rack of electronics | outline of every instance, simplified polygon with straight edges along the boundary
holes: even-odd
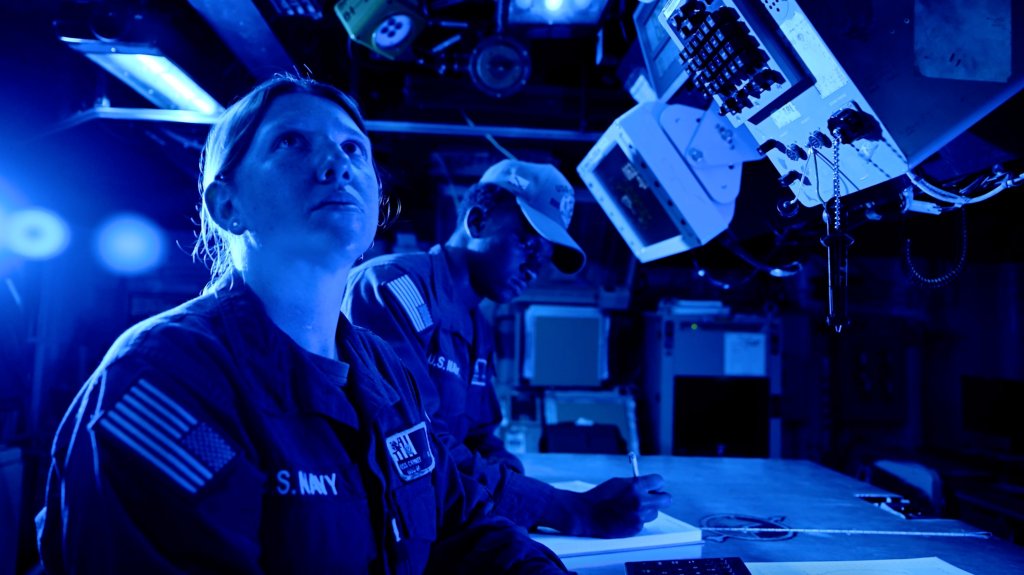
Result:
[[[781,409],[782,382],[781,373],[782,329],[775,316],[736,313],[718,301],[664,300],[657,310],[644,315],[644,414],[640,431],[645,452],[680,455],[761,457],[781,457],[783,444]]]
[[[1024,43],[1012,39],[1024,35],[1024,15],[1006,2],[971,4],[954,1],[874,0],[852,3],[839,0],[665,0],[639,4],[634,19],[645,63],[645,89],[630,89],[639,103],[613,123],[577,167],[580,176],[641,263],[702,247],[727,229],[733,218],[742,163],[766,157],[779,173],[779,183],[793,194],[778,203],[783,215],[818,206],[823,210],[823,239],[829,259],[829,322],[838,332],[846,323],[846,256],[851,241],[844,216],[859,199],[846,197],[897,179],[906,186],[896,199],[902,211],[938,214],[984,200],[1024,182],[1024,177],[998,168],[968,188],[950,189],[932,182],[915,168],[1024,87]]]

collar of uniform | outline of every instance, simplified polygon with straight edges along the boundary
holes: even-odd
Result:
[[[359,420],[350,398],[349,382],[354,374],[350,364],[315,355],[299,348],[297,350],[307,358],[305,365],[307,377],[292,384],[292,395],[297,406],[304,412],[320,414],[355,428],[359,428]]]
[[[465,336],[473,333],[474,325],[472,315],[474,309],[467,309],[464,303],[457,301],[454,295],[454,287],[455,281],[451,273],[447,258],[442,245],[435,245],[429,250],[431,269],[431,282],[434,293],[435,305],[431,305],[434,321],[450,330]]]
[[[370,334],[367,330],[355,327],[343,314],[339,314],[339,321],[336,333],[336,340],[340,359],[349,365],[348,380],[352,383],[348,393],[359,396],[359,401],[371,416],[382,408],[391,406],[400,401],[400,396],[385,379],[392,376],[390,372],[394,365],[389,365],[387,359],[382,354],[384,343]]]
[[[253,382],[250,399],[257,401],[269,410],[281,412],[298,411],[322,414],[354,427],[358,427],[358,419],[343,390],[351,376],[350,365],[314,355],[299,346],[269,318],[261,301],[237,274],[233,281],[227,283],[213,296],[219,299],[224,331],[233,351],[233,355],[247,373],[241,374],[244,382]]]
[[[212,296],[217,302],[224,330],[238,358],[247,353],[258,353],[269,360],[282,349],[297,345],[270,319],[262,302],[237,272],[218,282],[217,287]]]
[[[273,324],[266,312],[262,302],[245,282],[239,274],[235,273],[228,278],[222,278],[211,297],[216,300],[222,312],[221,317],[228,334],[234,344],[249,346],[256,346],[258,351],[263,352],[269,350]]]

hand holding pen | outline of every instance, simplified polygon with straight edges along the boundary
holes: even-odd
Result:
[[[585,492],[577,495],[581,498],[579,507],[575,510],[576,520],[571,534],[607,538],[627,537],[639,533],[645,523],[657,518],[659,510],[666,508],[671,502],[671,495],[660,490],[664,487],[664,479],[658,474],[640,475],[637,456],[634,452],[629,459],[633,470],[633,478],[622,477],[610,479]]]
[[[636,452],[630,451],[628,456],[632,471],[634,481],[639,481],[641,477],[639,471],[638,456]],[[663,481],[660,475],[654,475],[647,476],[652,478],[656,477],[662,482],[657,488],[650,488],[651,493],[668,494],[660,490],[664,482]]]

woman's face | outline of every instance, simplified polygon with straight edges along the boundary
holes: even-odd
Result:
[[[368,248],[375,234],[378,214],[379,190],[368,139],[342,107],[327,99],[309,94],[285,94],[270,104],[248,150],[228,180],[235,189],[233,198],[246,231],[246,246],[251,252],[303,260],[330,267],[349,266]]]

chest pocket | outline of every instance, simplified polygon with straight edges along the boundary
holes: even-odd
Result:
[[[437,526],[439,519],[437,504],[437,496],[432,482],[435,474],[431,473],[420,478],[396,487],[394,491],[394,497],[397,508],[397,513],[402,520],[406,537],[423,542],[433,542],[437,536]]]
[[[271,478],[273,483],[265,499],[262,533],[266,552],[263,562],[270,572],[321,572],[355,566],[369,566],[377,552],[377,544],[374,539],[370,507],[357,464],[347,463],[323,473],[293,468],[278,470]]]
[[[439,412],[447,423],[451,433],[460,442],[464,440],[469,430],[475,427],[478,422],[486,418],[489,394],[493,393],[489,383],[487,362],[478,362],[472,344],[464,335],[442,323],[437,329],[431,346],[429,359],[432,378],[436,385],[440,403]]]

